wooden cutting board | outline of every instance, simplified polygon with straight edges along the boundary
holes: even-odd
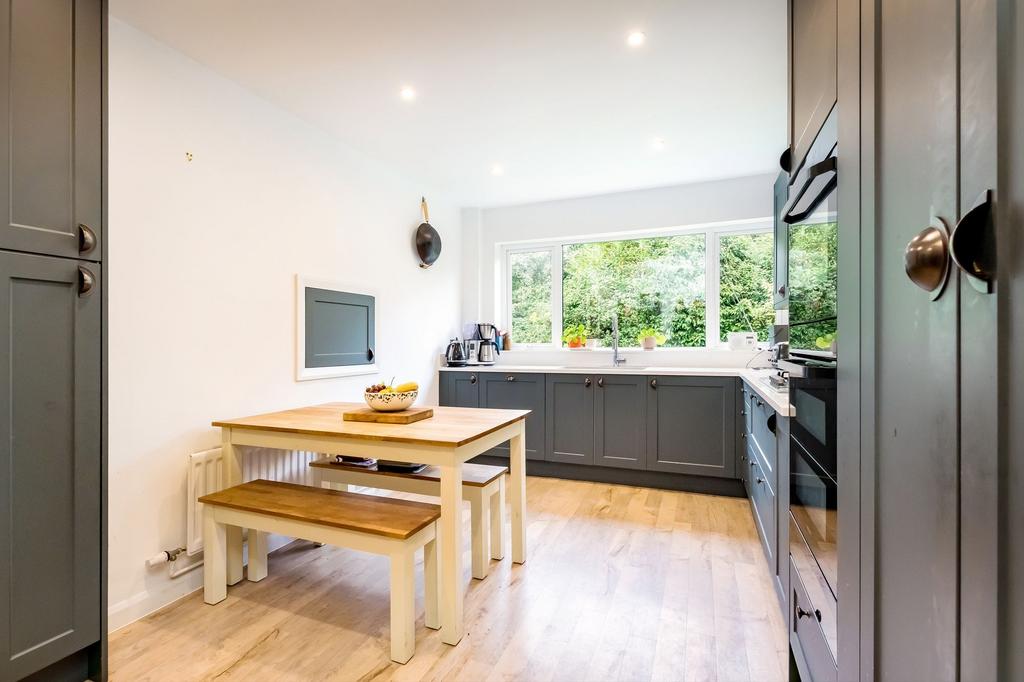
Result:
[[[343,412],[343,421],[370,422],[390,424],[409,424],[433,417],[433,410],[429,408],[410,408],[402,411],[392,412],[380,412],[367,407],[355,410]]]

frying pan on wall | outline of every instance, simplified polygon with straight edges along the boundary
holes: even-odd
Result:
[[[442,245],[440,236],[436,230],[429,222],[429,213],[426,198],[421,198],[421,209],[424,222],[419,225],[415,233],[415,245],[421,268],[428,268],[437,260],[440,254]]]

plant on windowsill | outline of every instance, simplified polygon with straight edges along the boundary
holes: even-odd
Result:
[[[582,323],[577,325],[571,325],[565,328],[562,339],[565,344],[571,349],[579,349],[585,347],[587,340],[587,330]]]
[[[667,340],[666,335],[652,328],[643,328],[638,335],[638,341],[644,350],[653,350],[658,346],[663,345]]]

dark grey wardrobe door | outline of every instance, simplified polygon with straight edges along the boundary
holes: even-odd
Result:
[[[101,528],[101,326],[100,265],[84,264],[94,278],[91,293],[80,295],[80,263],[64,259],[0,252],[0,359],[0,454],[0,679],[19,679],[100,639]]]
[[[735,379],[730,377],[679,377],[661,376],[657,378],[657,388],[648,389],[646,469],[650,470],[732,478],[735,473]]]
[[[603,375],[599,378],[595,402],[596,448],[595,463],[601,466],[635,469],[645,469],[646,435],[646,419],[648,378],[643,376]]]
[[[582,375],[566,374],[549,374],[546,378],[546,434],[547,438],[546,459],[550,461],[590,465],[594,463],[595,433],[594,401],[596,378]]]
[[[102,5],[100,0],[0,0],[0,60],[4,62],[0,72],[0,154],[0,248],[77,258],[100,259],[102,176]]]

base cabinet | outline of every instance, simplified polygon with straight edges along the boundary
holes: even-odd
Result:
[[[734,478],[736,458],[735,449],[735,402],[736,382],[735,378],[660,376],[652,377],[647,394],[647,436],[646,469],[655,471]]]
[[[102,457],[101,328],[100,265],[61,258],[0,252],[0,358],[0,431],[0,629],[0,680],[18,680],[100,643],[102,598]],[[92,277],[92,291],[83,292],[82,277]],[[78,679],[83,679],[89,670],[73,666]]]
[[[600,466],[634,469],[644,469],[646,464],[646,440],[645,435],[647,403],[646,398],[647,376],[604,375],[598,378],[595,399],[596,452],[595,463]]]
[[[475,373],[445,372],[441,374],[440,385],[440,403],[446,406],[480,408],[479,376]]]
[[[547,461],[586,465],[593,465],[595,460],[595,413],[594,409],[596,385],[594,377],[573,374],[569,375],[549,374],[546,378],[546,435],[547,439],[546,456]]]
[[[526,459],[543,460],[545,456],[545,375],[533,373],[499,372],[486,372],[479,375],[479,393],[480,407],[502,409],[530,409],[531,413],[526,420]],[[505,443],[485,453],[491,456],[509,457],[509,444]]]

